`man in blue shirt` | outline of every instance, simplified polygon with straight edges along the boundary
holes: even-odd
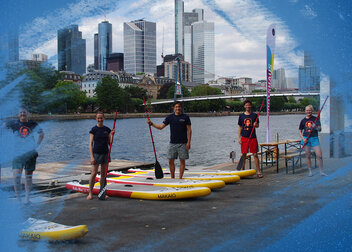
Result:
[[[169,115],[164,119],[163,123],[159,125],[154,123],[147,117],[147,122],[152,126],[157,129],[161,130],[170,124],[170,144],[169,144],[167,156],[169,160],[169,167],[171,175],[171,178],[175,178],[175,161],[179,156],[180,162],[180,167],[179,178],[182,179],[184,173],[185,167],[185,160],[189,158],[189,154],[188,152],[191,147],[191,138],[192,132],[191,127],[191,123],[190,119],[188,115],[182,113],[182,102],[175,102],[173,105],[174,113]]]

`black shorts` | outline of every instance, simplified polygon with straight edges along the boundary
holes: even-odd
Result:
[[[106,164],[108,160],[108,153],[104,154],[94,153],[93,154],[96,164]],[[108,161],[111,161],[111,157],[110,160]]]
[[[23,155],[17,157],[13,160],[12,165],[12,169],[23,169],[27,171],[32,171],[32,173],[35,169],[36,164],[36,160],[38,156],[38,153],[35,151],[31,151],[29,152],[28,152]]]

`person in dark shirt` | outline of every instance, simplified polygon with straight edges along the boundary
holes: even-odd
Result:
[[[182,102],[175,102],[173,105],[174,113],[167,116],[164,120],[160,125],[153,123],[148,117],[146,122],[155,128],[161,130],[170,124],[170,144],[169,144],[167,156],[169,160],[169,167],[171,175],[171,178],[175,178],[175,159],[180,158],[180,167],[179,178],[182,179],[184,173],[185,167],[185,160],[189,158],[189,150],[191,147],[191,135],[192,137],[191,123],[190,119],[188,115],[182,113]]]
[[[21,179],[23,168],[25,171],[25,200],[24,204],[29,204],[29,194],[31,190],[32,186],[32,176],[35,169],[36,164],[36,160],[38,156],[36,149],[41,143],[44,137],[44,133],[37,123],[33,121],[28,119],[28,111],[25,109],[21,109],[19,113],[19,119],[17,120],[11,121],[6,124],[7,128],[12,130],[15,135],[16,146],[16,150],[17,156],[15,156],[12,162],[12,166],[14,178],[14,188],[17,199],[21,202]],[[39,136],[37,141],[35,140],[34,133],[37,133]]]
[[[252,102],[249,100],[245,100],[243,104],[244,104],[245,112],[240,114],[238,121],[238,141],[241,146],[241,152],[245,159],[248,152],[248,148],[253,155],[257,171],[257,177],[262,178],[263,176],[260,169],[259,164],[258,153],[257,155],[258,149],[258,145],[255,128],[259,128],[259,117],[256,122],[257,114],[252,112]],[[243,162],[242,170],[246,169],[245,168],[245,162]],[[254,126],[254,129],[250,140],[249,138]]]
[[[95,183],[95,178],[99,169],[99,165],[101,166],[100,173],[102,182],[105,178],[106,170],[108,160],[109,144],[112,140],[112,136],[113,132],[109,127],[104,126],[105,117],[103,112],[98,111],[96,117],[97,125],[93,127],[90,131],[89,145],[90,157],[92,166],[92,170],[89,182],[89,193],[86,200],[91,200],[93,197],[92,191]]]
[[[301,121],[299,127],[299,132],[301,139],[301,144],[303,145],[305,144],[304,148],[307,160],[307,165],[309,173],[308,176],[313,176],[311,165],[311,158],[310,160],[311,152],[312,147],[314,151],[318,161],[318,165],[320,170],[320,175],[324,176],[328,175],[323,172],[322,153],[318,136],[318,131],[321,131],[321,124],[319,119],[312,115],[313,109],[313,105],[308,105],[305,109],[306,115]]]

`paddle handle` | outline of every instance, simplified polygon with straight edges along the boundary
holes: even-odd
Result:
[[[151,126],[148,122],[148,124],[150,133],[152,142],[153,148],[155,159],[157,162],[157,157],[156,153],[155,146],[152,133]],[[145,99],[144,95],[143,98],[143,100],[146,112],[146,115],[149,120],[149,115]]]
[[[323,110],[325,104],[329,96],[327,96],[322,106],[318,111],[318,114],[314,122],[315,125],[317,121],[319,118],[320,120],[320,115],[322,110]],[[309,133],[307,138],[305,139],[308,140],[313,130],[312,129]],[[302,150],[308,142],[309,141],[305,142],[303,146],[302,145]]]

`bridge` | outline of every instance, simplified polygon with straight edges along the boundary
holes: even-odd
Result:
[[[180,98],[176,100],[178,101],[184,102],[195,101],[205,101],[209,100],[228,99],[239,99],[254,98],[267,97],[266,93],[262,94],[249,94],[229,95],[220,95],[204,96],[190,97]],[[314,96],[318,96],[321,94],[318,92],[300,92],[298,93],[274,93],[270,94],[270,97],[294,97],[292,96],[301,97]],[[173,100],[159,100],[151,102],[151,105],[167,104],[172,103],[175,101]]]

